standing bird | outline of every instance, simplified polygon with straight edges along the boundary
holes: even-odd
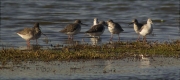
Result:
[[[71,24],[68,24],[65,28],[60,31],[61,33],[65,33],[65,34],[69,35],[68,38],[69,39],[73,39],[73,35],[75,35],[79,33],[81,29],[81,25],[86,25],[87,24],[82,24],[81,21],[82,20],[75,20],[75,22]]]
[[[112,42],[113,34],[118,34],[119,40],[120,42],[120,38],[119,33],[123,32],[124,31],[118,23],[112,22],[114,21],[110,19],[110,20],[107,21],[108,28],[111,34],[110,42],[111,40]]]
[[[153,24],[151,19],[150,18],[147,20],[147,24],[144,24],[141,29],[139,33],[139,34],[143,36],[143,41],[146,41],[146,35],[148,35],[152,33],[153,29],[152,23]]]
[[[30,28],[25,28],[22,30],[16,33],[18,34],[18,35],[27,41],[27,48],[30,48],[30,40],[32,40],[36,39],[36,45],[37,43],[37,39],[40,38],[41,34],[41,29],[40,31],[39,23],[35,23],[34,27]]]
[[[141,27],[144,25],[140,23],[138,23],[138,21],[139,20],[135,19],[132,21],[133,22],[128,25],[133,24],[134,26],[134,31],[139,35],[137,40],[139,40],[140,36],[139,31],[140,33]]]
[[[99,39],[100,35],[102,35],[105,29],[104,24],[105,26],[105,22],[104,21],[100,21],[100,23],[91,27],[87,32],[86,30],[86,33],[93,37],[98,36]]]
[[[99,22],[98,23],[98,18],[94,18],[93,25],[93,26],[98,24]]]

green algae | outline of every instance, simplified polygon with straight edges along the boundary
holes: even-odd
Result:
[[[75,44],[63,46],[64,47],[46,49],[42,49],[38,47],[37,49],[26,50],[22,50],[11,48],[4,48],[0,50],[0,59],[1,63],[7,62],[10,61],[14,62],[29,61],[57,61],[68,60],[87,59],[120,59],[128,57],[132,57],[135,55],[144,54],[142,55],[155,56],[160,56],[175,57],[179,58],[180,54],[180,41],[178,40],[171,42],[160,42],[162,43],[156,42],[145,42],[147,43],[141,42],[119,42],[107,43],[100,45],[81,44]]]

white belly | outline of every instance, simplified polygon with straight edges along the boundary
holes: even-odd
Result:
[[[19,36],[26,40],[30,40],[34,37],[33,36],[32,34],[21,34],[17,33]]]
[[[112,27],[108,27],[110,33],[113,34],[119,34],[121,32],[119,30]]]
[[[147,26],[149,27],[145,27],[144,30],[143,28],[141,32],[140,33],[139,31],[140,35],[145,36],[152,33],[153,29],[153,27],[151,26]]]

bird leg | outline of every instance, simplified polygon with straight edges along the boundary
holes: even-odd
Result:
[[[36,45],[38,45],[37,38],[36,40]]]
[[[29,48],[30,50],[30,39],[28,42]]]
[[[70,35],[68,35],[68,39],[70,39]]]
[[[26,44],[27,42],[27,48],[29,48],[28,41],[27,39]]]
[[[118,38],[119,40],[117,41],[120,41],[120,37],[118,33]]]
[[[73,35],[71,35],[71,39],[73,40]]]
[[[146,36],[143,37],[143,42],[146,42]]]
[[[110,41],[112,41],[113,35],[112,33],[111,36]]]
[[[141,40],[140,39],[140,35],[138,35],[137,41]]]
[[[72,39],[72,35],[69,35],[68,38],[70,41]]]
[[[30,40],[27,40],[27,48],[30,49]]]

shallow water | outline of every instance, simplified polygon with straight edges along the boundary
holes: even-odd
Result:
[[[15,64],[9,63],[6,65],[2,67],[2,65],[1,64],[0,74],[0,78],[3,79],[53,79],[80,79],[101,79],[105,80],[110,79],[129,79],[134,80],[145,79],[152,80],[156,79],[165,80],[163,79],[172,80],[179,80],[180,78],[180,60],[175,58],[155,57],[153,58],[149,58],[138,60],[132,58],[128,58],[120,60],[88,60],[68,61],[55,61],[47,62],[35,61],[37,62],[32,61],[24,62],[21,64]]]
[[[66,44],[67,39],[67,35],[58,32],[62,29],[68,24],[74,22],[75,19],[81,19],[84,24],[88,24],[88,26],[82,26],[81,34],[75,35],[74,41],[79,42],[83,41],[89,43],[95,43],[88,36],[83,33],[89,29],[93,22],[93,18],[97,17],[100,20],[108,21],[106,20],[111,19],[120,24],[124,30],[124,32],[120,34],[122,41],[135,41],[138,35],[134,31],[132,27],[133,25],[128,26],[132,19],[137,18],[141,22],[146,23],[147,18],[152,18],[154,24],[154,28],[153,35],[148,35],[148,41],[157,41],[155,40],[162,41],[175,40],[180,39],[179,18],[179,0],[160,0],[156,1],[152,0],[144,0],[146,1],[138,0],[125,0],[127,1],[115,0],[111,1],[107,0],[106,1],[102,0],[86,0],[88,1],[80,0],[79,1],[73,0],[69,1],[63,0],[60,1],[56,0],[47,1],[39,0],[34,1],[34,0],[23,1],[21,0],[2,0],[1,3],[1,32],[0,30],[1,45],[7,47],[22,48],[26,47],[26,42],[20,36],[15,33],[25,27],[33,27],[35,22],[40,22],[40,26],[43,33],[46,34],[51,42],[48,44],[42,41],[46,38],[43,35],[38,41],[39,45],[42,45],[43,47],[47,47],[51,45]],[[104,34],[101,36],[101,40],[98,40],[98,43],[103,43],[108,42],[110,38],[110,33],[106,27]],[[118,39],[117,35],[114,35],[113,41],[117,41]],[[32,39],[31,44],[36,44]]]

